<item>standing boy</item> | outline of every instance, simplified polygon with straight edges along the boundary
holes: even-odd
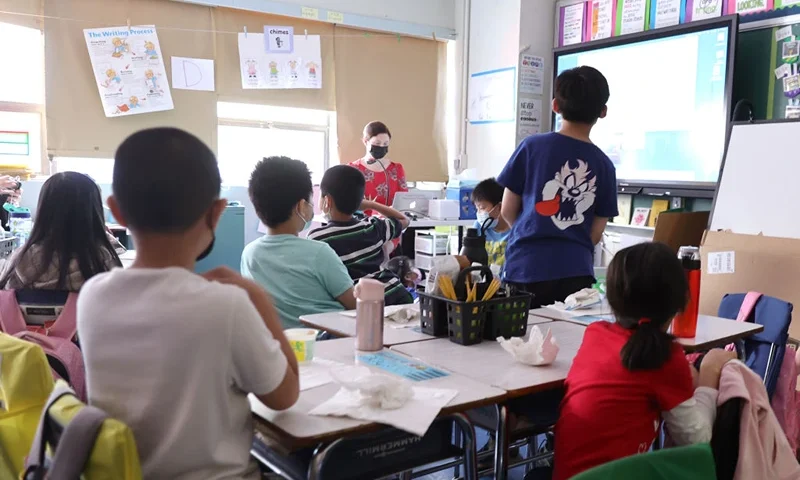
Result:
[[[250,278],[263,287],[271,294],[285,328],[300,328],[299,316],[303,315],[355,309],[356,303],[353,291],[353,283],[347,270],[337,255],[327,244],[299,237],[299,233],[308,229],[313,221],[314,210],[312,202],[313,187],[309,170],[303,162],[285,157],[268,157],[259,162],[252,173],[249,186],[249,195],[260,219],[267,227],[267,235],[247,245],[242,254],[241,271],[246,278]]]
[[[556,81],[552,110],[562,116],[563,124],[559,132],[530,136],[520,144],[498,178],[498,182],[505,187],[501,213],[513,229],[506,252],[505,280],[535,295],[533,307],[552,304],[583,288],[591,287],[594,282],[593,260],[594,246],[600,241],[608,219],[617,216],[617,191],[615,170],[611,161],[590,139],[590,133],[597,120],[606,116],[609,87],[603,75],[593,67],[583,66],[561,72]]]
[[[270,409],[291,408],[299,396],[298,366],[269,298],[261,288],[225,267],[201,276],[194,273],[195,261],[209,254],[214,244],[214,230],[227,203],[220,198],[220,175],[213,152],[196,137],[175,128],[157,128],[136,133],[123,142],[116,152],[113,179],[113,196],[107,200],[115,219],[131,231],[136,247],[136,259],[131,267],[97,275],[83,286],[77,308],[78,331],[85,359],[89,402],[128,425],[134,433],[145,478],[209,479],[214,478],[260,478],[257,467],[250,457],[254,429],[247,393],[252,393]]]

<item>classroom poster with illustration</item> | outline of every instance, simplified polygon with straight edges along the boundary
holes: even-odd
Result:
[[[106,117],[114,117],[170,110],[174,108],[155,25],[129,27],[125,26],[107,28],[85,29],[84,34],[95,78]]]
[[[294,35],[293,40],[293,51],[289,53],[274,53],[266,52],[264,34],[239,33],[238,40],[242,85],[242,89],[319,89],[322,85],[322,66],[320,40],[319,35]]]

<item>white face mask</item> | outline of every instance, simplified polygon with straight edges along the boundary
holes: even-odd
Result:
[[[482,231],[487,231],[495,228],[498,223],[498,219],[491,217],[490,213],[498,207],[496,206],[488,211],[478,211],[476,215],[477,220],[479,225],[482,229]]]

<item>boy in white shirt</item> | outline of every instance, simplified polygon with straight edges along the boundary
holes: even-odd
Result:
[[[214,153],[196,137],[175,128],[157,128],[136,133],[123,142],[115,154],[112,196],[107,201],[117,221],[130,229],[136,246],[136,259],[131,268],[97,275],[83,286],[78,304],[78,328],[87,370],[88,401],[133,428],[145,478],[196,479],[259,478],[259,471],[249,454],[253,436],[253,427],[247,393],[253,393],[268,407],[279,410],[291,407],[299,397],[298,363],[281,329],[280,322],[265,290],[225,267],[200,276],[193,273],[195,261],[209,254],[214,245],[214,230],[227,202],[219,198],[221,180]]]

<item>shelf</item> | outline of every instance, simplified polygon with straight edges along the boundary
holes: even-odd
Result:
[[[607,224],[607,228],[618,229],[623,229],[641,231],[655,232],[655,227],[630,225],[620,224],[610,222]]]

